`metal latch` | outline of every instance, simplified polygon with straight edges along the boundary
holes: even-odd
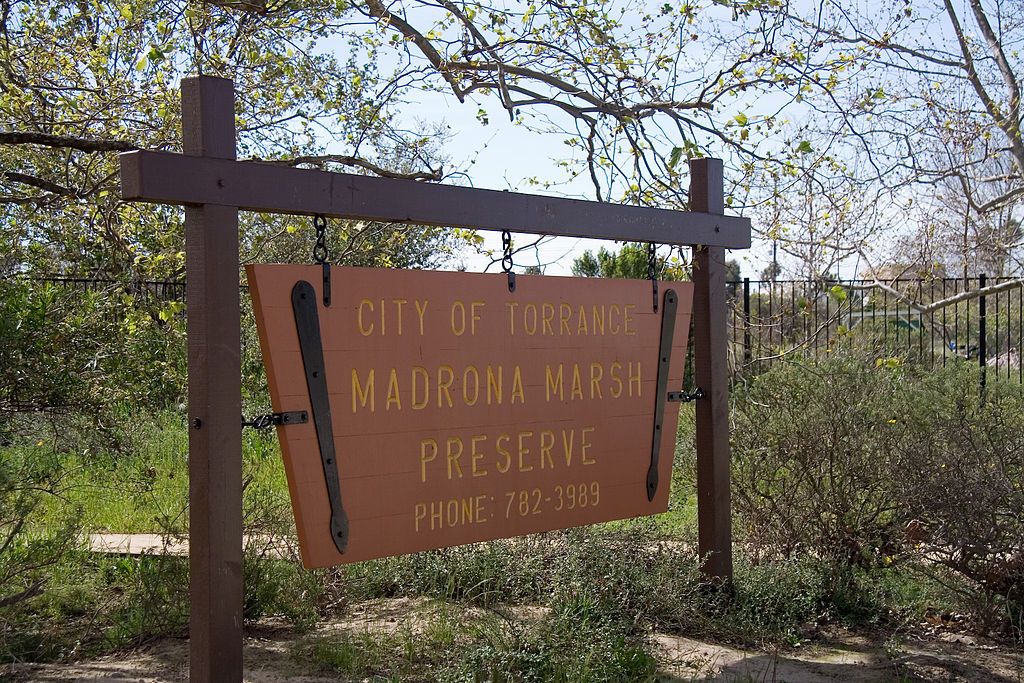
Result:
[[[256,416],[251,420],[246,420],[242,415],[241,424],[244,427],[252,427],[258,430],[269,428],[269,426],[299,424],[308,423],[309,419],[308,412],[303,410],[277,413],[273,413]]]
[[[705,392],[699,387],[690,392],[682,391],[672,391],[668,392],[667,399],[668,402],[680,402],[685,403],[695,401],[705,397]]]

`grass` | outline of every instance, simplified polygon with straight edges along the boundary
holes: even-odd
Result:
[[[36,446],[36,458],[42,450],[59,459],[64,474],[61,483],[62,494],[48,499],[42,523],[52,524],[76,510],[82,510],[84,526],[94,532],[133,533],[187,532],[188,471],[187,458],[187,428],[184,415],[168,410],[156,414],[149,421],[136,415],[117,418],[135,426],[125,434],[126,444],[118,451],[90,450],[76,451],[55,449],[45,441]],[[270,498],[285,499],[288,495],[287,483],[275,430],[244,429],[243,434],[243,465],[246,505],[251,507],[256,501]],[[674,469],[669,511],[656,517],[607,523],[607,528],[615,529],[639,526],[666,535],[683,534],[696,527],[696,492],[685,467]],[[680,422],[678,458],[685,458],[686,445],[692,442],[692,407],[685,406]]]
[[[187,449],[187,430],[184,417],[173,410],[155,414],[151,421],[140,421],[126,436],[126,443],[120,451],[57,451],[62,470],[61,495],[48,498],[41,521],[50,524],[76,510],[81,509],[83,525],[92,532],[143,533],[182,533],[187,531],[188,474]],[[248,429],[243,431],[243,470],[245,485],[245,504],[250,507],[257,501],[269,498],[285,499],[289,492],[274,430],[259,431]]]
[[[468,609],[457,604],[435,601],[414,609],[405,622],[395,628],[348,628],[298,641],[291,650],[295,659],[320,670],[355,679],[418,681],[555,681],[574,682],[639,681],[652,679],[657,665],[645,636],[632,633],[621,624],[569,609],[548,613],[538,619],[518,619],[504,612]]]
[[[439,605],[458,603],[458,611],[432,611],[426,631],[399,631],[398,646],[374,636],[348,633],[304,638],[296,653],[341,676],[404,680],[475,680],[476,672],[488,672],[492,680],[539,681],[642,680],[655,670],[651,630],[752,645],[793,645],[803,640],[806,625],[823,622],[898,628],[904,620],[950,598],[933,585],[900,569],[839,575],[834,566],[808,559],[754,565],[739,553],[734,593],[714,589],[702,578],[694,549],[695,509],[690,457],[683,448],[677,458],[669,514],[362,563],[329,570],[305,571],[294,561],[271,559],[252,547],[245,560],[245,617],[249,622],[269,616],[285,618],[300,631],[310,631],[321,618],[342,616],[349,601],[395,597],[429,598]],[[0,610],[0,660],[72,658],[125,647],[165,634],[184,634],[187,626],[187,562],[180,558],[150,557],[123,558],[72,552],[48,571],[46,592],[14,610]],[[47,452],[64,466],[60,496],[48,496],[34,524],[44,528],[81,511],[82,531],[108,530],[122,532],[185,531],[187,491],[186,431],[183,416],[170,411],[134,425],[123,452]],[[244,431],[245,512],[248,530],[287,537],[293,533],[285,479],[273,432]],[[531,605],[545,610],[544,620],[522,622],[501,617],[509,605]],[[693,420],[683,419],[680,440],[687,440]]]

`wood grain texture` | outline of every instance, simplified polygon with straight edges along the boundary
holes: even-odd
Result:
[[[189,157],[166,152],[136,151],[120,154],[123,199],[170,204],[221,204],[251,211],[338,217],[489,230],[507,230],[537,234],[648,242],[676,245],[716,245],[731,248],[749,248],[751,241],[751,219],[724,215],[724,211],[699,213],[561,198],[288,167],[280,164]]]
[[[645,487],[654,417],[656,370],[661,317],[651,310],[649,281],[519,276],[516,293],[509,293],[504,275],[346,268],[332,268],[333,305],[319,312],[343,502],[350,521],[351,535],[346,553],[338,554],[329,535],[330,508],[315,432],[311,424],[278,427],[304,564],[317,567],[661,512],[667,507],[679,404],[667,404],[659,474],[662,483],[653,502],[647,500]],[[309,402],[290,298],[293,285],[302,279],[321,289],[319,266],[260,265],[247,268],[274,411],[308,410]],[[669,387],[681,387],[692,301],[692,284],[668,283],[680,295]]]
[[[205,205],[185,209],[187,306],[189,439],[190,627],[190,680],[194,682],[242,682],[242,504],[240,322],[238,212],[233,206]],[[182,81],[183,143],[186,154],[233,159],[235,155],[234,101],[232,81],[206,76]]]
[[[703,569],[706,574],[720,580],[731,581],[733,574],[731,524],[731,450],[729,440],[729,397],[727,309],[725,277],[725,249],[705,246],[693,249],[694,313],[697,324],[694,331],[694,373],[697,386],[705,391],[705,399],[697,402],[695,416],[697,460],[698,550],[705,559]],[[723,164],[715,158],[691,161],[690,207],[698,211],[717,212],[723,210]]]

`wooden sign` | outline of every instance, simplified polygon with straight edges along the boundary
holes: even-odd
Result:
[[[323,272],[319,266],[257,265],[247,269],[274,410],[281,413],[310,412],[308,423],[290,422],[278,427],[304,565],[320,567],[666,511],[679,405],[663,401],[663,417],[655,428],[659,393],[681,389],[693,295],[691,283],[661,283],[667,301],[654,313],[650,281],[518,276],[512,293],[505,275],[332,267],[330,306],[323,306]],[[675,309],[671,353],[660,353],[665,309]],[[652,498],[648,498],[648,477],[654,449],[659,450]],[[658,390],[659,367],[664,356],[667,371]]]

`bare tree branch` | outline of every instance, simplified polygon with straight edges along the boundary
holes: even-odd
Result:
[[[136,144],[123,141],[71,137],[32,132],[0,132],[0,144],[17,145],[27,144],[58,148],[67,148],[87,152],[116,152],[131,151],[139,148]]]
[[[331,163],[362,168],[382,177],[398,179],[433,181],[439,181],[443,179],[443,174],[441,170],[420,171],[406,173],[389,170],[362,158],[352,156],[328,154],[329,155],[299,156],[282,160],[268,160],[253,158],[249,160],[291,166],[310,165],[322,168],[327,164]]]

